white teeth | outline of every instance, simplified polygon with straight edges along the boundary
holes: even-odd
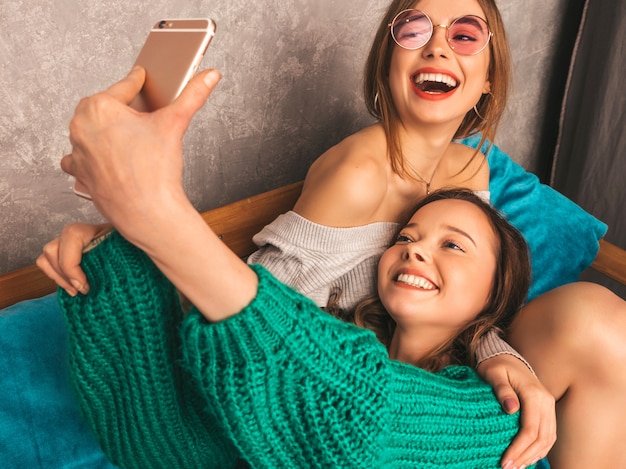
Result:
[[[407,274],[399,274],[397,280],[397,281],[403,283],[416,287],[427,290],[432,290],[436,289],[436,286],[424,278],[413,275]]]
[[[457,87],[457,81],[451,77],[447,75],[439,73],[419,73],[415,78],[416,84],[420,84],[426,82],[436,82],[443,83],[452,88]]]

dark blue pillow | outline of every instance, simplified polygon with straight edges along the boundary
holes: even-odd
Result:
[[[598,240],[605,235],[608,226],[585,211],[579,206],[549,186],[542,184],[535,175],[526,171],[495,145],[488,149],[488,142],[480,149],[486,154],[490,169],[490,185],[491,201],[524,236],[530,246],[533,280],[529,295],[530,300],[554,288],[577,280],[581,272],[590,266],[597,254],[599,247]],[[478,135],[460,141],[476,149],[481,139]]]

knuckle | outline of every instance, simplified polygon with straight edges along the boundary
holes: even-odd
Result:
[[[98,113],[106,112],[109,108],[112,100],[106,93],[97,93],[90,98],[88,109],[93,112]]]
[[[83,112],[88,111],[86,112],[97,111],[106,108],[107,104],[110,100],[106,93],[101,92],[90,96],[82,98],[79,102],[77,107],[77,111]]]
[[[79,120],[78,120],[77,116],[74,116],[70,121],[68,126],[69,130],[70,138],[70,140],[72,143],[78,133],[80,132],[81,128]]]
[[[44,253],[37,258],[37,265],[46,262],[48,258],[55,255],[58,250],[57,239],[49,242],[44,245],[42,249],[43,252]]]
[[[86,96],[88,97],[82,97],[79,101],[77,106],[76,107],[76,112],[78,112],[82,110],[83,108],[87,107],[91,99],[91,96]]]
[[[71,237],[74,230],[75,230],[74,225],[75,224],[70,224],[63,227],[61,233],[61,238],[64,238]]]
[[[35,262],[36,266],[41,269],[43,270],[46,265],[47,265],[47,261],[44,254],[42,254],[38,256]]]
[[[101,92],[85,98],[82,98],[76,108],[74,116],[70,122],[70,134],[73,131],[79,131],[81,127],[81,116],[87,115],[88,117],[105,113],[110,109],[112,100],[111,97],[106,94]]]
[[[63,227],[62,231],[61,232],[61,238],[71,238],[75,237],[79,232],[80,234],[80,228],[81,224],[77,223],[72,223]]]

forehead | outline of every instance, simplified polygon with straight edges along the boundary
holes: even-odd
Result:
[[[494,229],[489,219],[482,209],[470,202],[464,200],[450,199],[443,199],[428,204],[420,208],[411,218],[408,224],[415,224],[419,227],[438,229],[446,229],[450,227],[462,230],[470,235],[477,240],[481,239],[494,246],[498,244]]]
[[[456,19],[461,16],[468,15],[475,15],[486,19],[484,12],[479,4],[476,0],[419,0],[413,4],[412,8],[421,10],[428,14],[434,22]]]

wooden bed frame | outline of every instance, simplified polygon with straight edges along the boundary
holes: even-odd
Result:
[[[256,248],[251,240],[252,236],[282,213],[291,209],[299,195],[302,187],[302,181],[232,203],[203,213],[203,218],[229,247],[241,257],[249,255]],[[0,309],[24,300],[40,297],[53,292],[56,288],[55,284],[38,269],[34,264],[5,274],[0,275]],[[626,251],[601,239],[600,250],[592,268],[621,283],[626,285]]]

